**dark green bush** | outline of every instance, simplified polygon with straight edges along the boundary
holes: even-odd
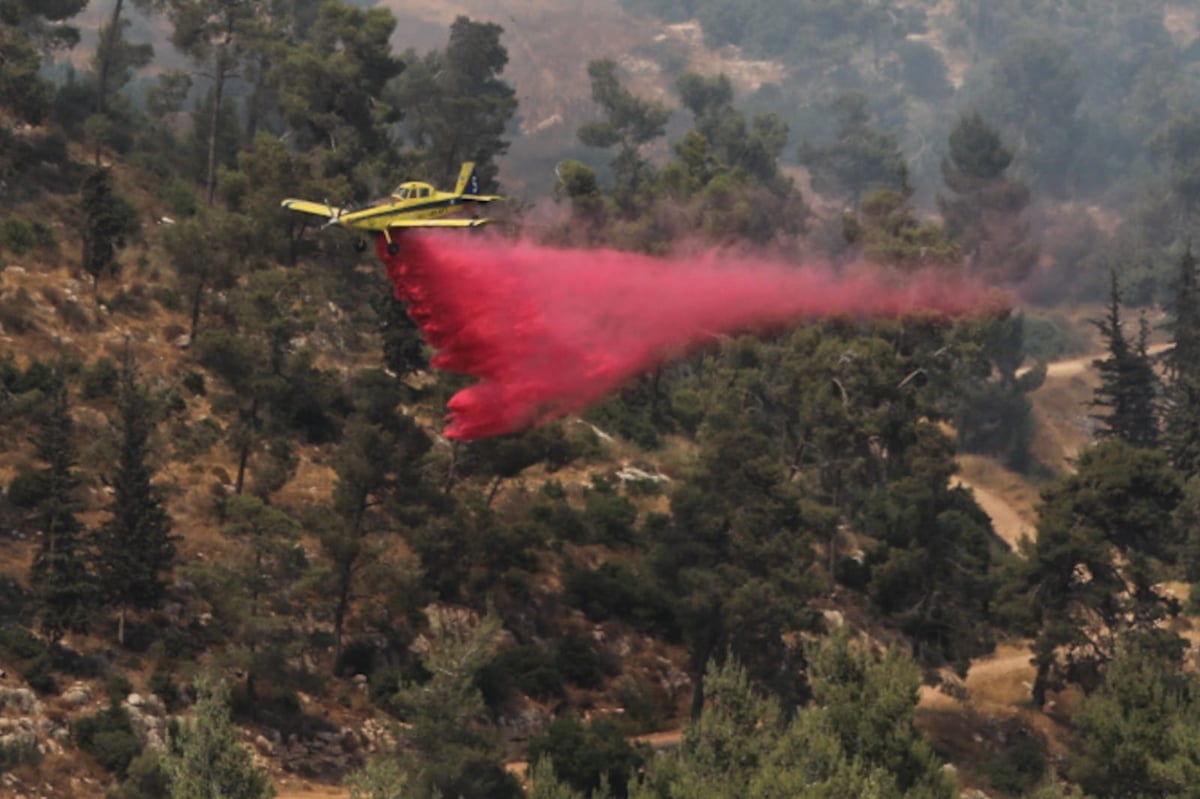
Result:
[[[581,543],[588,538],[588,528],[582,517],[565,501],[565,491],[561,496],[551,501],[540,502],[532,508],[530,514],[532,519],[542,525],[547,531],[551,540],[566,541]],[[548,496],[556,492],[552,489],[547,492]]]
[[[184,706],[184,698],[171,673],[160,668],[155,670],[150,676],[148,684],[150,691],[159,697],[167,711],[172,713],[176,712]]]
[[[581,610],[591,621],[619,620],[629,624],[641,632],[674,640],[678,638],[678,630],[669,598],[651,578],[636,572],[627,565],[616,563],[606,563],[593,570],[574,570],[567,575],[564,596],[564,603]]]
[[[81,384],[81,396],[86,399],[95,399],[112,397],[115,393],[119,376],[119,371],[117,365],[111,358],[101,357],[90,367],[84,369]]]
[[[28,469],[15,475],[8,488],[8,499],[17,508],[30,509],[35,507],[47,496],[48,488],[46,475],[40,470]]]
[[[105,795],[112,799],[162,799],[170,795],[171,783],[171,776],[162,754],[152,750],[145,750],[132,761],[128,768],[126,781]]]
[[[1040,733],[1014,718],[1000,724],[998,732],[1004,742],[994,755],[981,762],[978,767],[979,774],[988,780],[993,788],[1006,794],[1025,796],[1029,794],[1040,784],[1050,771],[1046,753],[1046,741]]]
[[[188,390],[193,396],[204,396],[206,393],[205,375],[201,372],[195,371],[189,371],[181,381],[184,388]]]
[[[22,677],[34,690],[43,695],[52,694],[57,694],[59,690],[58,685],[53,673],[53,667],[51,655],[47,652],[36,657],[27,664],[22,671]]]
[[[635,538],[634,529],[638,514],[637,507],[627,498],[615,493],[610,486],[589,491],[585,499],[584,520],[591,532],[592,539],[596,542],[615,547],[623,546],[633,543]]]
[[[184,217],[194,215],[198,209],[198,203],[196,195],[192,188],[184,181],[176,175],[173,175],[161,184],[159,192],[159,199],[163,201],[171,213],[177,216]]]
[[[13,658],[19,660],[31,660],[40,656],[47,656],[48,648],[45,642],[26,629],[19,627],[2,627],[0,631],[0,649]]]
[[[95,714],[77,719],[73,725],[73,735],[79,747],[93,756],[107,770],[124,777],[133,761],[141,752],[143,747],[133,730],[127,713],[121,707],[114,705]]]
[[[33,234],[35,248],[48,250],[57,247],[57,240],[53,229],[47,224],[39,219],[35,219],[30,224]]]
[[[525,645],[504,649],[481,669],[476,682],[489,706],[496,707],[511,697],[514,688],[539,701],[552,701],[565,699],[563,677],[559,670],[554,656],[537,646]]]
[[[23,254],[34,248],[37,242],[37,238],[33,228],[26,220],[16,217],[8,217],[0,225],[0,246],[17,255]]]
[[[106,681],[106,693],[112,706],[118,706],[127,697],[133,692],[133,686],[129,679],[124,675],[119,673],[111,673]]]
[[[152,290],[152,295],[157,302],[161,305],[163,309],[171,311],[178,311],[182,309],[183,305],[182,299],[178,291],[172,288],[163,286],[157,286]]]
[[[581,636],[572,634],[563,639],[558,648],[555,658],[555,665],[564,678],[573,684],[585,689],[596,689],[602,686],[605,676],[615,672],[615,665],[609,658],[605,658],[588,640]]]
[[[530,741],[528,759],[531,764],[549,757],[557,777],[586,795],[599,789],[602,778],[606,778],[614,797],[625,797],[630,778],[644,762],[642,754],[629,744],[620,728],[611,721],[600,719],[585,725],[574,714],[567,714],[555,720],[542,734]]]

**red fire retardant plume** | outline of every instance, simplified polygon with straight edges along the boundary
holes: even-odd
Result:
[[[407,233],[399,236],[400,254],[388,255],[383,237],[377,237],[377,251],[400,298],[436,353],[432,366],[476,377],[478,382],[456,394],[448,403],[446,436],[466,440],[513,432],[586,407],[641,373],[727,333],[764,331],[828,316],[891,317],[917,313],[956,316],[997,308],[997,297],[980,285],[953,280],[943,273],[886,277],[879,269],[838,275],[826,268],[714,253],[696,258],[661,259],[611,250],[572,250],[482,236]]]

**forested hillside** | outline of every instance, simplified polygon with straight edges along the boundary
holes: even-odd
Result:
[[[452,19],[443,7],[323,0],[0,0],[0,794],[27,797],[262,797],[305,780],[357,797],[718,797],[1191,796],[1200,768],[1195,719],[1200,707],[1188,587],[1200,578],[1200,288],[1190,242],[1197,228],[1197,13],[1187,5],[1153,2],[881,2],[625,0],[574,15],[552,2],[480,3]],[[444,405],[465,379],[439,370],[372,252],[279,206],[285,196],[354,206],[410,178],[448,187],[466,160],[479,164],[480,192],[509,195],[486,238],[651,254],[726,252],[985,281],[1006,293],[1011,309],[962,320],[831,318],[762,336],[725,337],[640,377],[592,409],[517,434],[462,443],[442,435]]]

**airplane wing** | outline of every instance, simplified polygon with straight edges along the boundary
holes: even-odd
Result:
[[[469,201],[479,203],[486,203],[505,199],[501,196],[493,195],[483,195],[465,194],[460,196],[463,201]]]
[[[288,210],[319,216],[326,219],[332,219],[345,213],[344,209],[339,208],[328,205],[328,204],[296,199],[286,199],[281,202],[281,207]]]

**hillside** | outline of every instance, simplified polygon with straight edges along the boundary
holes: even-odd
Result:
[[[1200,759],[1188,744],[1200,699],[1188,587],[1200,572],[1199,276],[1189,242],[1198,230],[1195,15],[1179,4],[797,1],[791,14],[758,0],[609,0],[577,9],[560,2],[165,2],[155,8],[65,1],[0,6],[0,794],[24,797],[238,795],[300,797],[523,799],[532,793],[568,799],[825,795],[915,799],[1185,796]],[[341,214],[405,179],[447,188],[471,161],[478,188],[448,196],[417,185],[419,206],[377,234],[383,206]],[[113,8],[130,21],[121,38],[99,35]]]

